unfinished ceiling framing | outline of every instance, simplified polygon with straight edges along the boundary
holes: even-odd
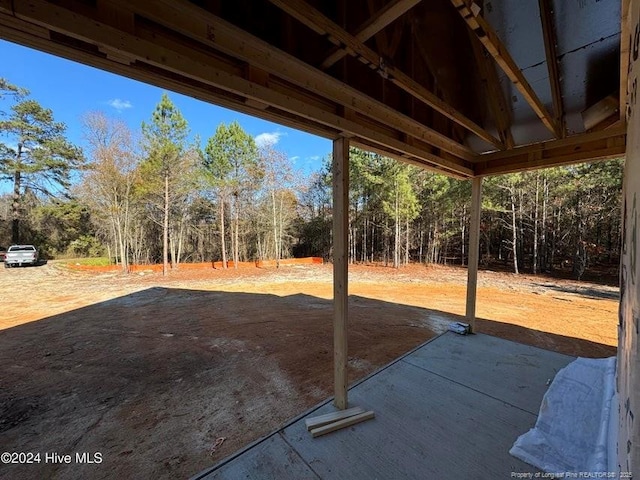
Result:
[[[327,1],[313,0],[0,0],[0,37],[21,44],[332,139],[345,136],[354,145],[460,178],[488,175],[621,156],[625,154],[625,106],[629,32],[621,32],[620,17],[627,9],[617,0],[393,0]]]

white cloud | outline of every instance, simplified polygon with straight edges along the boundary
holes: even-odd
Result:
[[[258,147],[273,146],[277,144],[280,138],[284,134],[281,132],[266,132],[260,134],[255,137],[255,141]]]
[[[289,159],[293,162],[295,162],[301,158],[298,156],[294,156]]]
[[[312,156],[307,158],[312,161],[317,161],[321,159],[321,157],[319,156]]]
[[[117,99],[112,99],[107,102],[108,105],[115,109],[119,112],[122,112],[123,110],[133,108],[133,106],[131,102],[127,100],[123,100],[116,98]]]

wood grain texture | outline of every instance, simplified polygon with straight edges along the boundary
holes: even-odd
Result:
[[[360,414],[366,411],[361,407],[348,408],[350,409],[330,413],[322,415],[315,417],[305,419],[305,425],[309,431],[316,428],[353,416]]]
[[[348,377],[347,372],[348,355],[347,340],[348,316],[348,272],[349,172],[349,140],[345,138],[340,138],[333,141],[332,177],[333,183],[333,228],[332,232],[333,256],[333,293],[334,389],[334,403],[337,408],[343,410],[348,407],[347,388]]]
[[[466,318],[471,328],[471,332],[475,332],[477,285],[479,254],[480,225],[482,201],[482,177],[476,177],[472,179],[471,223],[469,232],[468,265],[468,273],[466,299]]]
[[[311,430],[311,435],[315,438],[338,430],[352,426],[375,417],[375,413],[372,411],[368,411],[363,413],[351,416],[325,425]]]

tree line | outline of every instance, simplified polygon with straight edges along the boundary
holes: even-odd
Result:
[[[34,242],[51,255],[108,256],[128,271],[129,264],[163,263],[165,272],[183,262],[221,261],[224,267],[259,259],[279,259],[295,256],[320,256],[331,259],[331,185],[330,158],[326,158],[321,168],[308,176],[297,172],[288,156],[273,145],[260,145],[236,122],[220,124],[207,140],[192,136],[186,119],[165,93],[139,131],[132,131],[125,123],[99,112],[88,112],[83,118],[84,149],[67,141],[65,124],[55,121],[53,112],[29,97],[28,91],[0,79],[0,161],[0,180],[6,187],[0,198],[0,243]],[[560,268],[571,269],[577,279],[589,268],[601,265],[617,265],[620,239],[620,202],[622,183],[622,160],[609,161],[484,178],[480,242],[482,265],[502,265],[516,272],[544,273]],[[350,262],[381,263],[398,268],[411,262],[466,265],[470,219],[471,183],[450,178],[354,148],[350,149],[349,252]]]
[[[483,196],[480,232],[480,261],[483,266],[502,266],[516,272],[547,273],[557,269],[571,269],[575,278],[581,278],[587,268],[601,266],[617,266],[619,259],[620,233],[620,208],[623,166],[623,160],[608,161],[489,177],[483,180]],[[471,203],[471,184],[394,161],[376,154],[351,149],[350,156],[349,254],[351,262],[379,262],[396,268],[411,262],[463,265],[467,264]],[[327,162],[300,200],[306,211],[300,230],[299,245],[301,255],[321,252],[327,258],[330,254],[330,238],[328,233],[331,221],[330,170]]]

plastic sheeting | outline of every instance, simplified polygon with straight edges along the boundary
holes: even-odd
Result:
[[[616,359],[613,357],[604,359],[593,359],[579,358],[560,370],[544,396],[537,421],[533,428],[518,438],[511,449],[510,454],[546,472],[552,473],[567,472],[612,472],[610,465],[614,465],[615,460],[610,458],[611,441],[615,442],[615,434],[610,433],[610,426],[615,429],[615,412],[611,411],[614,406]]]

